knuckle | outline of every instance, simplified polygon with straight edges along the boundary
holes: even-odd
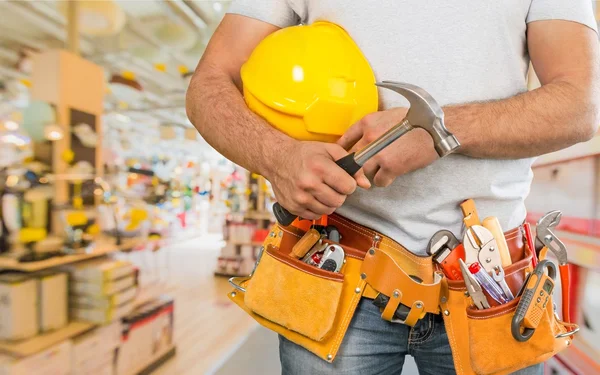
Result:
[[[314,188],[316,185],[314,179],[308,176],[302,176],[298,181],[298,186],[303,190],[308,190]]]
[[[304,207],[308,202],[308,198],[306,194],[300,193],[296,193],[294,196],[294,200],[295,204],[299,207]]]

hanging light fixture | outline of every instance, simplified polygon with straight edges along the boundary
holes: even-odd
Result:
[[[46,139],[52,141],[56,141],[61,140],[64,136],[64,132],[62,128],[60,126],[52,124],[51,124],[44,126],[44,134]]]
[[[126,16],[123,10],[112,0],[92,1],[94,0],[69,0],[78,2],[78,18],[80,31],[85,34],[93,36],[111,36],[116,35],[121,32],[126,22]],[[60,11],[66,18],[68,10],[67,10],[69,1],[60,1],[58,5]]]

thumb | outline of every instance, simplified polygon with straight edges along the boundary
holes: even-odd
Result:
[[[327,150],[331,157],[336,161],[348,155],[348,152],[344,148],[339,145],[335,144],[327,144]],[[364,173],[362,168],[353,176],[356,181],[358,186],[364,189],[368,189],[372,186],[370,182]]]

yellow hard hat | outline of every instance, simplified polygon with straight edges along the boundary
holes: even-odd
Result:
[[[332,23],[320,21],[313,24],[284,28],[268,36],[257,46],[241,69],[245,101],[248,107],[276,128],[296,139],[327,142],[334,142],[354,123],[367,114],[377,111],[378,105],[378,97],[374,74],[368,62],[358,47],[344,29]]]

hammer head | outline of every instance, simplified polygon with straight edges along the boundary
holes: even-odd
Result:
[[[444,114],[441,108],[434,98],[421,88],[412,84],[389,81],[382,81],[375,85],[392,90],[402,95],[409,101],[410,105],[406,118],[413,127],[419,127],[427,131],[433,139],[435,149],[439,156],[443,157],[453,152],[459,148],[460,144],[453,134],[449,132],[444,123]]]

